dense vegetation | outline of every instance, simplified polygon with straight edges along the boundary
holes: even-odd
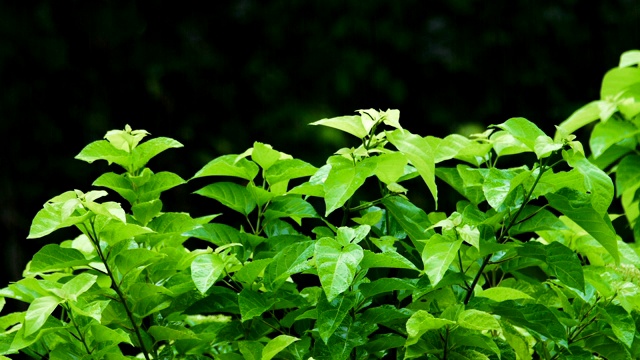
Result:
[[[634,359],[640,357],[640,253],[636,242],[640,237],[639,210],[640,50],[623,53],[618,66],[605,74],[599,99],[579,109],[549,136],[528,119],[514,117],[474,135],[420,136],[401,126],[399,110],[358,110],[356,115],[324,119],[311,123],[352,134],[355,146],[339,149],[320,168],[257,141],[246,152],[215,157],[187,181],[173,172],[152,170],[146,166],[154,156],[183,144],[171,138],[157,137],[143,142],[149,133],[127,126],[87,145],[75,158],[91,163],[102,159],[124,171],[103,173],[92,184],[102,190],[70,190],[50,199],[35,216],[28,238],[42,238],[61,228],[74,227],[81,231],[77,238],[43,246],[27,265],[22,279],[0,290],[1,299],[28,303],[28,309],[1,316],[0,354],[3,358],[19,352],[37,359],[201,359],[355,359],[380,358],[467,359]],[[160,194],[203,178],[216,180],[193,193],[222,204],[227,212],[198,217],[164,209]],[[412,202],[412,192],[438,203],[439,190],[449,187],[459,194],[454,212],[427,212]],[[589,125],[590,138],[587,149],[572,133]],[[620,237],[612,223],[621,217],[631,236]],[[245,220],[239,227],[225,220],[230,212]],[[119,194],[126,202],[102,201],[110,192]],[[618,202],[623,213],[610,212]]]

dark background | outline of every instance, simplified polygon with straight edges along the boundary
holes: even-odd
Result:
[[[88,191],[93,180],[106,171],[121,171],[102,162],[87,164],[72,158],[88,143],[102,138],[107,130],[124,128],[125,124],[182,142],[186,148],[167,151],[149,163],[153,171],[173,171],[187,180],[208,161],[222,154],[241,152],[259,140],[318,166],[339,147],[356,145],[347,135],[306,125],[321,118],[352,114],[362,108],[399,108],[403,126],[416,134],[444,136],[452,132],[467,132],[517,116],[526,117],[548,132],[583,104],[598,98],[600,81],[607,70],[617,65],[621,52],[640,47],[640,2],[636,0],[583,1],[575,0],[533,1],[520,0],[500,1],[381,1],[268,1],[248,0],[196,2],[134,1],[42,1],[0,2],[0,239],[3,249],[0,287],[19,278],[26,262],[44,243],[76,237],[77,231],[57,232],[44,239],[26,240],[32,218],[49,198],[75,188]],[[199,216],[210,213],[190,193],[198,188],[188,184],[163,194],[166,211],[187,211]]]

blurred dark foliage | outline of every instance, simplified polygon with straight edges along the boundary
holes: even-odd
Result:
[[[154,136],[169,136],[185,144],[186,148],[168,151],[152,161],[151,169],[174,171],[187,180],[209,160],[222,154],[242,152],[258,140],[319,166],[339,147],[357,145],[352,139],[331,130],[307,126],[310,121],[347,114],[361,108],[400,108],[402,125],[417,134],[443,136],[452,132],[467,132],[517,116],[525,116],[551,134],[556,125],[583,104],[598,97],[602,75],[617,64],[621,52],[640,47],[640,5],[637,0],[582,1],[574,0],[534,1],[521,0],[503,1],[458,0],[444,1],[335,1],[263,1],[249,0],[194,2],[136,1],[35,1],[0,2],[0,134],[4,143],[0,163],[0,237],[3,249],[2,285],[18,279],[28,258],[47,241],[59,241],[77,235],[75,231],[54,233],[49,239],[25,240],[33,217],[47,199],[72,188],[89,191],[91,182],[104,171],[121,171],[104,163],[87,164],[73,159],[83,146],[102,137],[106,131],[130,125],[135,129],[146,129]],[[190,211],[194,216],[212,213],[191,192],[199,188],[191,184],[168,192],[164,198],[166,211]]]

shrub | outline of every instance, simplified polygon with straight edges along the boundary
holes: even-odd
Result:
[[[149,170],[147,161],[164,151],[183,145],[165,136],[141,141],[150,134],[143,130],[113,130],[84,148],[76,158],[90,163],[102,159],[125,170],[102,174],[92,185],[120,194],[126,204],[103,200],[106,190],[68,191],[49,200],[35,216],[28,238],[41,238],[62,227],[76,227],[81,233],[75,239],[43,246],[27,265],[22,279],[0,290],[2,305],[7,298],[29,303],[27,310],[1,316],[0,356],[21,353],[37,359],[360,359],[377,358],[466,359],[640,359],[640,256],[637,249],[640,177],[638,142],[640,130],[640,50],[623,53],[619,67],[608,72],[602,82],[601,99],[585,105],[559,126],[553,138],[525,118],[513,118],[470,137],[453,134],[443,138],[416,135],[399,125],[399,110],[358,110],[356,115],[319,120],[311,125],[327,126],[353,135],[358,147],[340,149],[319,168],[258,141],[244,153],[215,157],[192,177],[217,180],[194,193],[213,200],[245,220],[239,227],[219,220],[218,214],[194,218],[187,213],[163,211],[161,193],[188,182],[172,172]],[[434,208],[442,191],[456,194],[455,212],[426,211],[410,201],[416,196],[433,198]],[[620,217],[634,237],[622,239],[611,222]],[[588,154],[573,133],[583,128],[590,132]],[[610,213],[614,199],[619,197],[624,214]]]

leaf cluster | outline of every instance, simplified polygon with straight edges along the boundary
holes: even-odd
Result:
[[[557,127],[557,133],[550,137],[526,118],[513,118],[468,137],[454,134],[441,138],[414,134],[401,126],[399,110],[358,110],[357,115],[318,120],[311,125],[329,127],[354,136],[354,147],[339,149],[320,168],[257,141],[244,153],[219,156],[206,164],[188,181],[171,172],[152,172],[147,161],[166,150],[183,146],[178,141],[161,137],[142,142],[149,133],[143,130],[114,130],[84,148],[76,158],[90,163],[102,159],[125,170],[103,174],[92,185],[117,193],[127,202],[99,201],[110,192],[70,190],[47,201],[33,220],[28,239],[41,238],[60,228],[76,227],[80,234],[74,239],[41,247],[26,267],[24,278],[0,290],[1,305],[9,298],[29,304],[27,310],[1,316],[0,359],[20,352],[36,359],[377,359],[631,359],[640,357],[640,256],[637,249],[639,206],[640,51],[623,53],[620,66],[604,75],[601,99],[586,105]],[[185,212],[165,212],[160,194],[201,177],[214,181],[193,193],[211,199],[245,220],[243,226],[230,226],[215,214],[195,218]],[[439,190],[455,191],[459,197],[452,212],[426,211],[410,200],[417,183],[437,208]],[[595,121],[587,151],[572,133]],[[620,215],[633,231],[633,238],[623,239],[612,222]],[[378,189],[376,196],[363,199],[365,183]],[[625,214],[610,213],[612,201],[620,200]],[[186,246],[188,238],[206,246]]]

